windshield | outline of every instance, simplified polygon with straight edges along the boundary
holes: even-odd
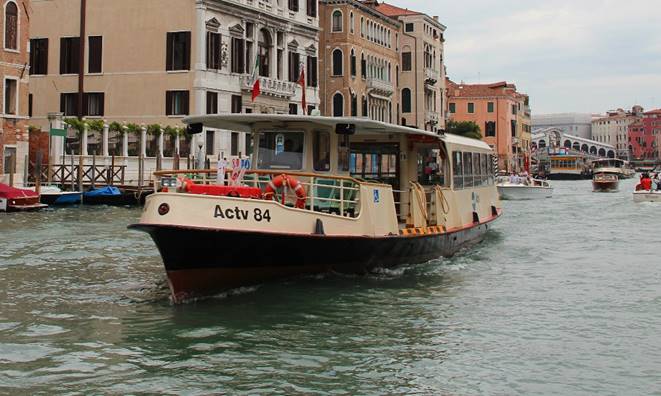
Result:
[[[260,134],[259,140],[258,169],[271,169],[298,170],[302,169],[303,161],[304,132],[279,132],[266,132]]]

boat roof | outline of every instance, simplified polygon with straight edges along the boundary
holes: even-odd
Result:
[[[209,128],[222,129],[243,132],[251,132],[257,124],[273,123],[285,126],[290,123],[304,123],[318,127],[333,128],[339,124],[350,124],[355,125],[356,134],[373,134],[377,133],[392,134],[403,134],[437,139],[449,144],[479,148],[485,150],[491,150],[490,146],[483,141],[452,134],[438,134],[434,132],[372,120],[367,118],[349,117],[335,117],[277,114],[218,114],[186,117],[183,121],[186,125],[201,124]]]

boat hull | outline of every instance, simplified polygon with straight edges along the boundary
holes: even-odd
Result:
[[[42,193],[40,197],[41,203],[49,205],[71,205],[80,204],[82,199],[82,193],[78,192],[63,192],[59,193]]]
[[[264,233],[187,227],[182,226],[138,224],[129,227],[149,233],[160,251],[165,266],[173,301],[179,303],[191,298],[213,295],[228,289],[252,285],[275,279],[330,272],[364,274],[376,268],[387,268],[402,264],[416,264],[443,256],[451,256],[464,246],[480,242],[495,218],[457,231],[438,234],[376,237],[336,236]]]
[[[614,192],[618,191],[619,186],[619,182],[617,181],[593,181],[593,191],[596,192]]]
[[[633,201],[638,203],[645,202],[661,202],[661,191],[637,191],[633,193]]]
[[[543,187],[521,186],[499,186],[497,187],[501,200],[528,200],[550,198],[552,197],[553,189],[552,187]]]

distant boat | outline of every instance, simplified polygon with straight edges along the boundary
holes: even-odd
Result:
[[[594,174],[593,179],[593,192],[614,192],[618,190],[619,182],[619,177],[620,173],[613,173],[602,171]]]
[[[511,183],[509,177],[505,176],[502,176],[497,178],[497,188],[501,199],[506,200],[529,200],[545,198],[552,198],[553,189],[547,181],[538,179],[533,179],[527,184],[522,182],[520,183]]]
[[[15,188],[4,184],[0,184],[0,212],[12,212],[38,210],[49,206],[39,202],[39,196],[36,192],[28,190]]]
[[[139,200],[133,192],[122,192],[119,188],[112,186],[107,186],[99,188],[91,189],[83,194],[83,203],[87,205],[103,205],[120,206],[135,205],[139,203]]]
[[[49,205],[71,205],[80,204],[82,199],[82,193],[78,191],[68,192],[70,191],[62,191],[59,187],[53,186],[40,186],[40,202]],[[35,192],[36,187],[30,187],[26,189],[28,189]]]

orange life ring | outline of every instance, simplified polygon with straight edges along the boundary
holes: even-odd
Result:
[[[284,174],[275,177],[273,180],[269,181],[265,188],[264,195],[264,199],[273,199],[278,189],[286,185],[294,191],[297,197],[295,207],[297,208],[304,209],[307,198],[307,195],[304,187],[297,179],[292,176]],[[282,198],[284,203],[284,190],[283,192]]]

